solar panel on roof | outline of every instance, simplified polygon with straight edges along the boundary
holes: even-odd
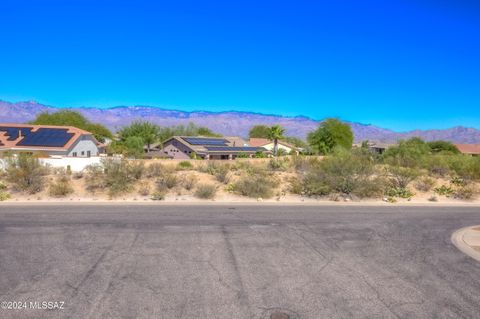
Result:
[[[67,129],[41,128],[27,135],[16,145],[21,146],[36,146],[57,147],[61,147],[65,146],[68,142],[74,135],[73,133],[67,133]]]
[[[259,147],[231,147],[225,146],[227,147],[206,146],[207,150],[212,151],[221,151],[240,152],[253,152],[264,151],[264,149]]]
[[[19,132],[21,132],[22,136],[26,136],[30,134],[32,128],[27,128],[9,127],[0,127],[0,131],[6,132],[6,134],[4,135],[8,136],[7,140],[9,141],[13,141],[17,139],[19,136]]]
[[[186,142],[192,145],[211,145],[226,146],[228,142],[228,141],[224,139],[204,138],[190,137],[186,137],[184,138],[183,138]]]

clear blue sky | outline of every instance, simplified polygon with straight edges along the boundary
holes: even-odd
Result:
[[[207,1],[132,1],[48,0],[42,1],[0,0],[0,98],[8,101],[33,100],[56,106],[86,106],[107,107],[121,105],[149,105],[188,110],[235,110],[292,115],[304,115],[319,119],[329,116],[401,130],[416,128],[442,128],[457,125],[480,127],[480,4],[476,1],[459,0],[297,1]]]

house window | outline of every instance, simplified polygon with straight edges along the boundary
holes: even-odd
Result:
[[[72,155],[73,157],[77,157],[77,152],[73,152]]]
[[[85,152],[83,150],[81,153],[81,156],[84,156],[85,154]]]
[[[87,151],[87,157],[91,157],[91,151]]]

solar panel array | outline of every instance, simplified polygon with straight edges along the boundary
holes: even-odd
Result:
[[[261,147],[231,147],[225,146],[227,147],[217,146],[208,146],[206,147],[208,151],[221,151],[240,152],[253,152],[264,151],[265,149]]]
[[[74,135],[74,133],[67,133],[68,129],[41,128],[25,136],[17,145],[20,146],[36,146],[57,147],[61,147],[65,146],[68,142]]]
[[[188,143],[192,145],[203,145],[222,146],[227,146],[228,140],[223,139],[207,138],[187,137],[182,138]]]
[[[22,135],[22,136],[26,136],[30,134],[32,129],[33,128],[28,128],[8,127],[0,127],[0,131],[4,131],[9,138],[6,140],[11,141],[12,141],[16,140],[19,136],[20,131]]]

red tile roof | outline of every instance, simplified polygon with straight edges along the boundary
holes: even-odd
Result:
[[[458,148],[461,153],[465,154],[480,155],[480,144],[456,144],[454,145]]]

